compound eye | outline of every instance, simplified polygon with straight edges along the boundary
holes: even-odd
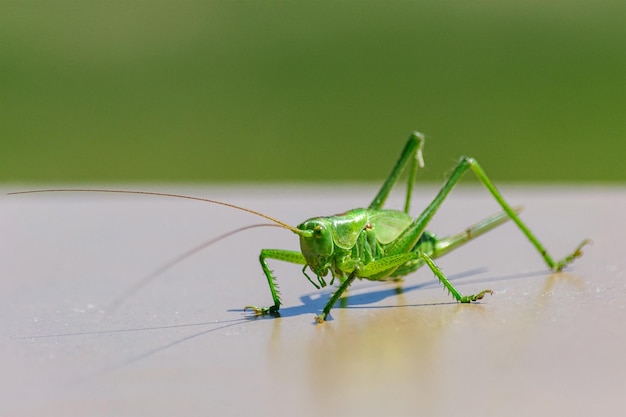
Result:
[[[313,228],[314,233],[314,236],[317,238],[321,238],[324,228],[322,225],[318,225]]]

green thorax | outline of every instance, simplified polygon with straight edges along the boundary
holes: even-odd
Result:
[[[382,254],[384,246],[394,241],[412,223],[412,218],[404,212],[393,210],[363,209],[355,209],[344,213],[331,216],[311,218],[298,225],[298,229],[312,231],[310,235],[301,235],[300,239],[301,251],[312,271],[319,276],[326,276],[330,269],[334,275],[340,275],[351,272],[357,265],[367,263],[373,258]]]

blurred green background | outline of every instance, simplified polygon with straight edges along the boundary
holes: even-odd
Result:
[[[136,1],[0,1],[0,182],[72,183],[76,182],[383,181],[412,129],[427,133],[423,179],[440,181],[462,153],[476,157],[497,182],[616,182],[626,180],[626,4],[623,0],[403,1]]]

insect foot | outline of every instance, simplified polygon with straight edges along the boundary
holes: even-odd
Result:
[[[560,271],[577,258],[583,256],[582,248],[586,245],[592,243],[590,239],[585,239],[578,245],[572,253],[561,260],[554,265],[554,271]]]
[[[323,312],[315,317],[315,321],[318,323],[324,323],[327,316],[327,315],[328,314]]]
[[[459,301],[462,303],[468,303],[476,301],[481,299],[487,294],[493,295],[493,291],[488,289],[487,289],[475,295],[463,296]]]
[[[244,306],[244,311],[252,310],[255,316],[267,315],[271,315],[276,317],[280,317],[279,308],[276,306],[266,307],[246,306],[245,308]]]

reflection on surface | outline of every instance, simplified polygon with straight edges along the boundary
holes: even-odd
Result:
[[[441,351],[441,341],[446,335],[448,326],[463,306],[448,306],[427,306],[416,308],[400,308],[367,312],[357,321],[346,320],[347,311],[342,310],[336,320],[337,326],[329,326],[319,329],[318,337],[308,348],[310,386],[312,395],[317,398],[324,398],[329,411],[340,409],[344,403],[356,404],[363,403],[362,395],[376,391],[388,397],[381,412],[393,414],[398,411],[388,402],[390,398],[415,398],[415,391],[428,397],[440,389],[439,366],[445,359],[445,353]],[[398,302],[403,305],[404,301],[399,296]]]
[[[565,281],[564,293],[574,290],[578,294],[584,283],[579,277],[564,272],[545,277],[543,290],[522,299],[511,297],[504,292],[482,304],[432,303],[410,305],[400,284],[388,285],[373,293],[360,294],[358,290],[344,299],[333,311],[333,320],[317,326],[305,337],[286,339],[286,322],[282,319],[275,320],[267,354],[273,379],[296,404],[332,415],[348,412],[366,415],[405,415],[409,413],[448,411],[455,413],[465,403],[471,403],[482,398],[484,402],[501,405],[517,401],[516,391],[527,389],[532,376],[525,376],[525,368],[537,370],[544,352],[535,350],[544,336],[551,317],[558,313],[559,305],[552,297],[557,283]],[[370,298],[387,299],[389,305],[380,306]],[[364,306],[354,302],[369,300]],[[512,374],[518,375],[513,379],[505,377]]]

